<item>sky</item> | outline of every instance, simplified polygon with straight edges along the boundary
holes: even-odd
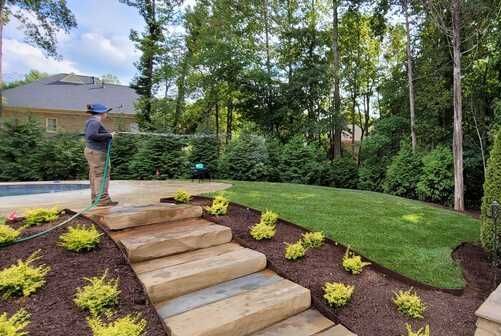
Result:
[[[72,72],[80,74],[100,77],[105,74],[110,73],[117,76],[122,84],[129,84],[136,71],[134,65],[140,54],[136,51],[129,37],[130,29],[142,31],[144,27],[144,23],[135,8],[124,5],[117,0],[67,0],[67,4],[76,17],[78,27],[72,30],[70,34],[58,33],[58,51],[63,59],[46,58],[41,50],[24,42],[23,30],[18,29],[20,23],[13,20],[7,24],[4,30],[4,56],[3,61],[4,81],[10,81],[23,78],[24,74],[34,69],[51,74]]]

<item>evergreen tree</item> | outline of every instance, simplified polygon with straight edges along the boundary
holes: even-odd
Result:
[[[45,141],[43,135],[41,127],[36,120],[30,118],[26,122],[8,121],[0,128],[0,181],[14,181],[41,180],[39,159],[50,161],[54,158],[50,157],[43,157],[38,154]]]
[[[482,199],[481,214],[480,240],[483,247],[489,250],[492,250],[493,242],[493,224],[490,211],[491,205],[493,201],[497,201],[501,203],[501,130],[499,130],[496,135],[493,147],[492,148],[488,162],[485,181],[483,186],[484,190],[484,195]]]
[[[131,174],[134,178],[141,179],[158,179],[179,178],[188,175],[187,162],[183,149],[184,145],[183,141],[175,137],[159,137],[153,136],[140,141],[137,152],[133,156],[129,168]]]
[[[123,179],[121,180],[131,179],[134,175],[132,171],[130,171],[130,163],[137,151],[138,141],[137,137],[131,136],[118,136],[113,138],[111,152],[111,178],[114,179]]]
[[[37,154],[33,154],[39,162],[40,171],[39,176],[44,180],[75,180],[87,178],[87,163],[83,154],[85,145],[83,139],[79,135],[59,134],[44,140]]]
[[[306,143],[304,138],[300,136],[297,136],[287,143],[284,147],[281,155],[279,167],[282,181],[284,182],[308,184],[319,184],[321,179],[322,163],[326,161],[318,147]]]
[[[199,137],[194,137],[191,141],[191,149],[189,157],[190,164],[192,165],[196,163],[202,163],[207,166],[209,170],[212,178],[217,175],[218,161],[218,139],[212,134],[206,133],[202,133],[203,136]]]
[[[452,201],[454,188],[453,169],[453,158],[452,151],[448,148],[444,146],[439,146],[423,157],[423,169],[421,177],[417,185],[417,190],[418,194],[421,199],[439,203],[446,205],[450,205]]]
[[[226,148],[221,159],[220,165],[220,169],[224,177],[236,180],[246,180],[250,181],[261,180],[265,180],[267,176],[266,166],[267,168],[268,154],[264,138],[250,134],[245,132],[231,142]]]
[[[406,141],[402,141],[400,150],[392,160],[387,170],[384,185],[384,191],[396,195],[409,198],[417,198],[417,192],[416,188],[421,176],[422,166],[421,158],[418,154],[414,154],[412,146]]]

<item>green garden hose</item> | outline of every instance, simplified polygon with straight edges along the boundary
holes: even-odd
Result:
[[[57,229],[68,223],[80,215],[96,207],[105,191],[106,185],[107,183],[111,157],[111,139],[108,143],[107,147],[105,163],[103,171],[103,175],[104,177],[101,182],[100,188],[95,200],[86,208],[76,213],[72,216],[66,220],[48,229],[38,233],[25,237],[17,239],[13,242],[9,244],[6,244],[0,247],[7,246],[26,241],[45,235],[52,231]]]

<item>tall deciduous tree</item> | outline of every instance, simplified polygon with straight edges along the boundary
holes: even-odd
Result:
[[[338,27],[339,23],[338,10],[339,4],[339,0],[333,0],[332,13],[332,55],[333,53],[332,62],[332,85],[331,92],[332,90],[331,117],[331,125],[330,136],[331,142],[330,146],[333,158],[339,158],[341,155],[341,135],[343,128],[343,122],[341,112],[340,81],[340,67],[339,44],[339,31]]]
[[[18,20],[21,24],[27,42],[43,50],[48,56],[57,57],[56,38],[56,33],[60,31],[68,32],[73,28],[77,26],[76,19],[64,0],[0,0],[0,88],[2,85],[3,72],[2,68],[3,56],[3,28],[8,21],[12,17]],[[2,110],[3,100],[0,89],[0,116],[2,116]]]
[[[411,35],[409,7],[409,0],[401,0],[402,10],[405,18],[406,36],[407,71],[408,79],[409,101],[410,118],[411,130],[411,141],[412,149],[413,153],[416,153],[416,147],[417,141],[416,137],[415,116],[415,101],[414,84],[413,63],[412,58],[411,39]]]

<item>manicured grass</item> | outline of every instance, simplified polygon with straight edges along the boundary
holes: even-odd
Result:
[[[239,182],[231,181],[233,187],[223,192],[231,201],[262,210],[268,209],[279,213],[280,217],[312,230],[322,230],[331,238],[345,245],[349,245],[356,251],[388,268],[424,283],[436,286],[450,288],[459,288],[465,285],[460,269],[451,256],[452,250],[463,241],[477,241],[479,237],[479,222],[473,218],[447,210],[433,207],[424,203],[379,193],[322,187],[291,184],[252,182]]]

